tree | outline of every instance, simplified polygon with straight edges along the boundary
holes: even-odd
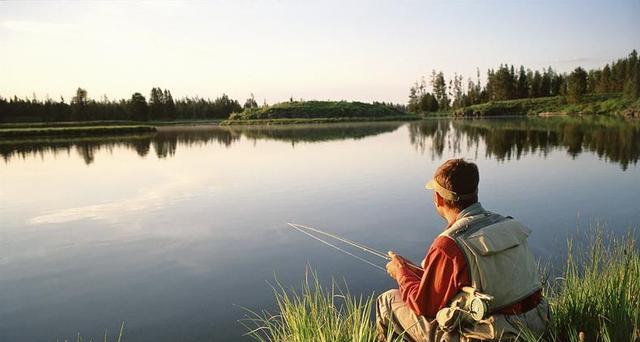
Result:
[[[163,91],[159,88],[154,87],[151,91],[149,101],[149,107],[150,117],[156,119],[165,119],[166,117],[164,107],[164,95]]]
[[[433,70],[431,82],[432,84],[433,93],[436,99],[440,110],[449,110],[449,99],[447,93],[447,85],[442,71],[436,74]]]
[[[568,102],[575,103],[580,102],[583,96],[586,92],[587,86],[587,72],[579,66],[569,75],[567,85],[567,98]]]
[[[541,95],[541,91],[542,77],[539,71],[536,70],[533,74],[533,75],[531,79],[529,93],[529,97],[533,98],[540,97]]]
[[[496,72],[491,71],[488,76],[488,82],[487,87],[490,94],[491,100],[506,100],[515,98],[516,90],[515,72],[511,72],[513,68],[510,68],[506,65],[501,65]]]
[[[72,98],[71,103],[71,119],[74,120],[78,120],[78,121],[87,119],[87,115],[86,110],[88,99],[88,94],[86,90],[79,87],[76,91],[76,95]]]
[[[137,92],[132,95],[132,96],[128,104],[129,113],[131,118],[135,120],[142,121],[149,121],[149,113],[146,100],[144,96]]]
[[[247,99],[246,100],[243,107],[246,109],[250,109],[257,108],[258,106],[253,93],[251,93],[249,98]]]
[[[627,76],[624,87],[624,96],[631,100],[637,100],[640,96],[640,61],[637,54],[636,50],[633,50],[629,56],[627,62]]]
[[[163,104],[164,108],[163,110],[167,118],[172,120],[177,118],[176,106],[169,90],[165,89],[163,94],[164,102]]]
[[[463,107],[467,105],[467,97],[464,93],[463,84],[463,79],[462,75],[458,76],[457,74],[454,74],[453,85],[453,99],[452,108],[459,108]]]
[[[436,99],[432,94],[427,92],[428,93],[423,94],[419,102],[419,111],[425,113],[438,111],[438,103]]]
[[[549,66],[549,69],[543,69],[540,86],[540,94],[538,94],[542,97],[545,97],[550,96],[551,90],[552,70]]]
[[[611,70],[608,64],[602,69],[602,71],[601,76],[598,81],[596,85],[596,91],[599,93],[607,93],[611,91]]]
[[[408,109],[409,112],[416,113],[420,110],[420,106],[417,91],[417,81],[416,84],[410,88],[409,98]]]
[[[516,92],[517,98],[526,98],[528,95],[529,84],[525,70],[524,66],[521,65],[519,71],[518,79],[517,81]]]

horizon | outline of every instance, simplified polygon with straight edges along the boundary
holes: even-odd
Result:
[[[128,99],[136,91],[148,98],[152,86],[169,89],[175,98],[189,97],[215,98],[223,94],[242,102],[253,93],[258,103],[275,103],[293,99],[407,103],[409,88],[423,76],[442,69],[448,80],[456,73],[475,80],[477,67],[484,84],[487,69],[506,64],[534,69],[551,68],[564,73],[580,66],[586,69],[599,68],[628,54],[640,46],[639,1],[608,3],[569,1],[505,2],[395,2],[301,3],[286,1],[192,3],[188,2],[123,2],[111,3],[81,2],[49,3],[0,1],[0,44],[4,52],[0,57],[0,97],[64,98],[68,103],[78,87],[86,89],[90,98]]]

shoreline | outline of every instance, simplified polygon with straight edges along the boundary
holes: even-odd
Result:
[[[409,114],[405,115],[376,117],[342,117],[320,118],[289,118],[267,119],[232,119],[224,120],[219,123],[220,126],[243,126],[266,125],[282,125],[305,124],[339,123],[360,122],[372,122],[395,121],[413,121],[425,119],[424,117],[413,114]]]
[[[48,126],[21,128],[10,128],[4,129],[0,128],[0,138],[3,139],[11,138],[32,137],[70,136],[76,137],[83,136],[92,136],[113,135],[141,133],[151,133],[156,132],[156,127],[148,125],[125,125],[123,126],[114,125],[110,126],[85,126],[63,127]]]

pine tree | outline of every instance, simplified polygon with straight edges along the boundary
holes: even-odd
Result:
[[[164,95],[163,91],[159,88],[154,87],[151,91],[149,101],[149,105],[150,117],[153,119],[166,119],[165,115],[164,106]]]
[[[79,87],[76,91],[76,95],[72,98],[71,103],[71,120],[81,121],[87,119],[87,114],[88,92],[84,89]]]
[[[434,95],[436,98],[439,107],[437,108],[440,110],[445,111],[449,109],[449,99],[447,93],[447,85],[442,71],[436,74],[435,75],[435,70],[432,75],[432,87]]]
[[[640,61],[637,54],[636,50],[633,50],[629,56],[627,62],[627,76],[624,87],[624,96],[631,100],[635,100],[640,98]]]
[[[580,67],[578,67],[569,75],[567,85],[567,98],[568,102],[572,103],[576,103],[580,102],[583,96],[586,92],[587,86],[587,74],[585,70]]]
[[[144,96],[136,92],[132,96],[128,104],[129,113],[132,119],[140,121],[148,121],[149,117],[149,113],[146,100]]]
[[[164,116],[169,119],[173,120],[177,118],[177,115],[176,106],[169,90],[165,89],[164,91],[163,98],[164,100],[163,105],[164,109],[163,107]]]
[[[520,65],[519,73],[517,82],[516,93],[518,98],[526,98],[528,95],[529,81],[528,83],[527,75],[525,71],[524,66]]]

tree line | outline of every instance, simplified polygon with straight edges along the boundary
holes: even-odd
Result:
[[[230,99],[225,93],[213,100],[196,97],[185,97],[174,101],[171,93],[168,89],[164,90],[158,87],[153,87],[148,100],[140,93],[136,92],[129,99],[111,100],[105,96],[98,100],[89,98],[87,90],[82,88],[77,88],[75,95],[68,104],[62,96],[58,101],[48,98],[39,101],[35,96],[31,99],[21,99],[16,96],[8,99],[0,97],[0,122],[74,121],[115,120],[128,120],[139,121],[189,119],[227,119],[232,112],[240,112],[242,108],[237,100]]]
[[[485,84],[480,81],[480,72],[477,68],[476,80],[468,79],[465,86],[464,78],[457,74],[447,82],[442,72],[433,71],[429,77],[424,76],[410,88],[409,101],[407,108],[410,112],[425,113],[439,111],[447,111],[471,105],[494,101],[555,96],[565,96],[568,102],[576,103],[581,101],[584,95],[592,93],[603,94],[615,92],[623,92],[626,99],[635,100],[640,97],[640,62],[636,49],[625,58],[621,58],[602,68],[587,71],[579,66],[570,73],[560,73],[549,67],[545,69],[534,71],[521,66],[517,69],[512,65],[502,64],[496,69],[488,69]]]

